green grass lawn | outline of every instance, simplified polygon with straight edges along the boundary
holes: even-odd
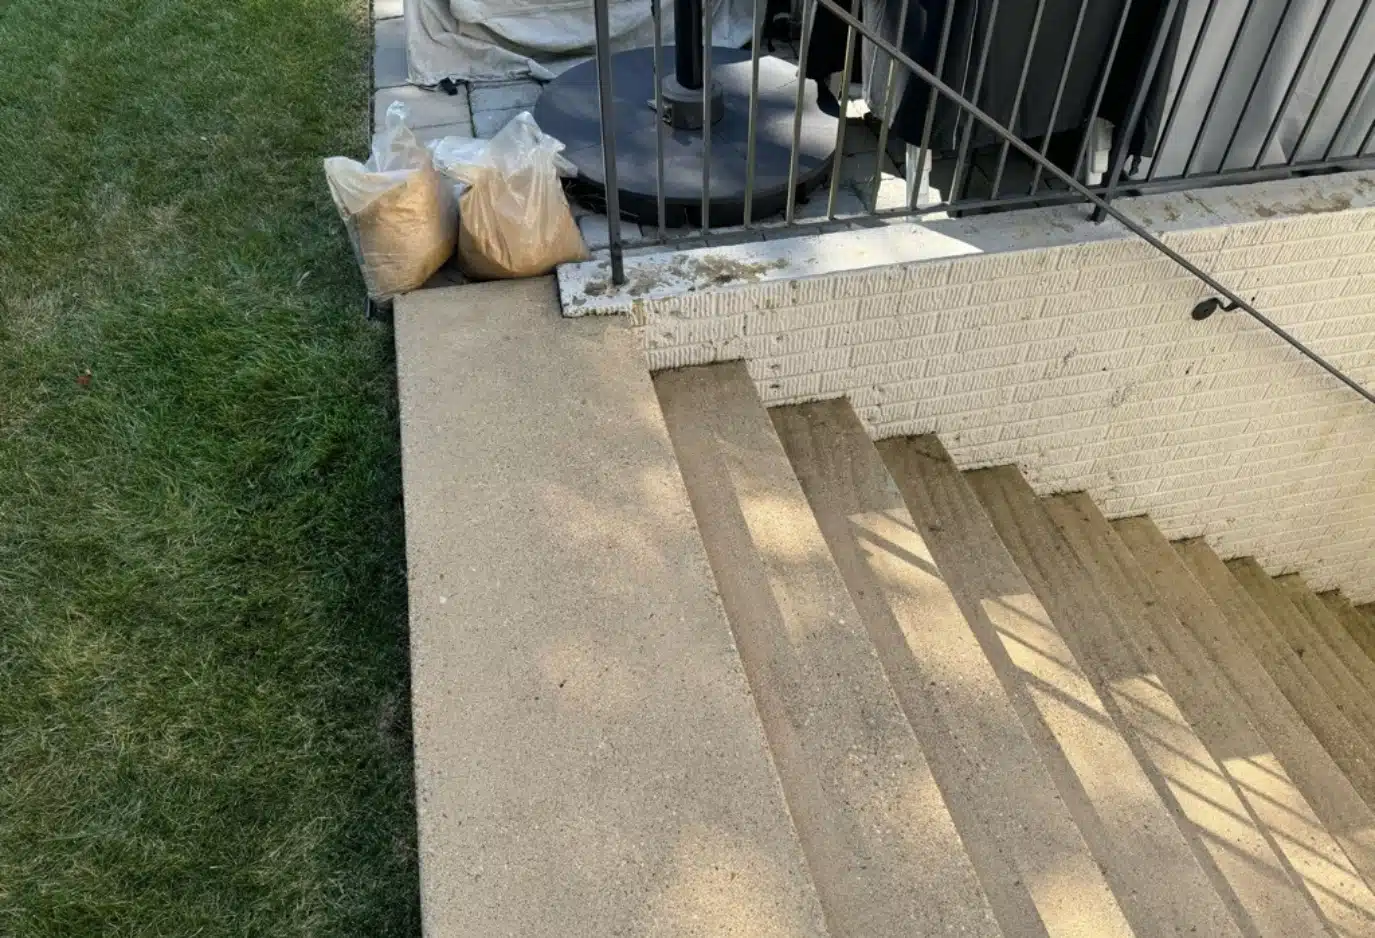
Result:
[[[388,331],[362,321],[362,288],[321,175],[324,155],[365,153],[369,34],[366,3],[349,0],[0,0],[0,936],[414,936],[418,915],[406,673],[404,561],[394,380]]]

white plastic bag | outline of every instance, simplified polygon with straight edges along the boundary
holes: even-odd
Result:
[[[433,144],[434,160],[441,174],[466,187],[459,200],[458,263],[466,274],[479,279],[519,278],[547,274],[561,263],[585,260],[588,254],[561,188],[559,175],[576,175],[576,168],[560,155],[564,145],[541,131],[529,112],[521,112],[489,141],[447,136]]]
[[[364,165],[345,157],[331,157],[323,162],[332,197],[347,229],[370,297],[383,300],[419,287],[453,255],[457,234],[457,211],[452,190],[435,169],[431,155],[406,125],[406,107],[400,102],[393,102],[386,111],[385,126],[374,135],[371,158]]]

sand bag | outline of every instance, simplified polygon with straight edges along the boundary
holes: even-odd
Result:
[[[371,155],[366,164],[340,156],[324,160],[325,173],[333,199],[348,232],[370,297],[381,300],[418,288],[453,255],[457,233],[457,211],[452,188],[435,169],[431,155],[406,125],[406,108],[401,102],[393,102],[386,112],[385,127],[374,135]]]
[[[576,168],[560,155],[564,144],[542,132],[529,112],[521,112],[489,141],[446,136],[434,144],[434,161],[440,172],[460,186],[458,253],[459,266],[467,275],[479,279],[521,278],[547,274],[561,263],[585,260],[588,255],[561,186],[559,175],[576,175]]]

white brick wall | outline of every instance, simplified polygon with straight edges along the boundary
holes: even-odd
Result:
[[[1225,556],[1253,555],[1272,573],[1299,571],[1318,589],[1341,587],[1356,601],[1375,601],[1375,409],[1243,313],[1219,313],[1199,324],[1188,313],[1208,288],[1125,230],[1084,224],[1076,208],[934,223],[925,229],[917,259],[902,261],[911,233],[892,231],[893,246],[879,242],[885,231],[821,235],[792,249],[813,251],[822,272],[799,281],[792,258],[777,273],[726,288],[657,296],[644,289],[624,306],[643,324],[646,352],[653,369],[744,357],[767,405],[847,395],[876,438],[936,432],[962,468],[1017,462],[1040,493],[1087,489],[1110,517],[1148,513],[1170,538],[1203,535]],[[1125,202],[1124,208],[1366,387],[1375,387],[1375,198],[1375,175],[1351,174],[1321,180],[1265,184]],[[834,270],[846,250],[862,258],[862,270]],[[931,232],[961,247],[931,249]],[[897,261],[865,264],[886,251]]]

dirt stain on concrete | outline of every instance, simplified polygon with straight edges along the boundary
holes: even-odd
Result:
[[[1352,200],[1346,193],[1328,196],[1320,196],[1308,199],[1295,205],[1277,203],[1266,205],[1259,204],[1255,206],[1255,213],[1264,219],[1283,215],[1322,214],[1344,211],[1351,208]]]
[[[767,273],[787,267],[787,261],[781,258],[771,261],[749,262],[718,254],[706,254],[697,256],[678,255],[663,263],[630,271],[622,290],[631,297],[642,297],[658,288],[682,287],[685,292],[694,292],[700,289],[736,283],[752,283],[760,281]],[[612,288],[609,278],[589,281],[583,288],[584,293],[593,296],[606,295]]]

